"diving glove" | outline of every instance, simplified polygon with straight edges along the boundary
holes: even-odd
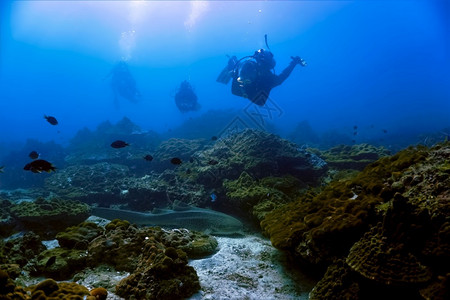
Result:
[[[297,64],[299,64],[304,67],[307,65],[306,61],[305,61],[301,58],[298,56],[294,56],[296,57],[291,56],[292,61]]]

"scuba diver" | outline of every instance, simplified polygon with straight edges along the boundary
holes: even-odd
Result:
[[[179,88],[175,96],[175,101],[176,105],[181,112],[184,113],[190,111],[196,111],[200,109],[200,105],[197,101],[197,95],[195,94],[193,89],[189,82],[185,80],[181,83]]]
[[[114,95],[114,101],[117,107],[118,105],[118,95],[134,103],[136,103],[141,95],[137,89],[135,80],[131,74],[125,61],[119,61],[113,68],[107,76],[107,77],[111,76],[111,87],[113,91]]]
[[[298,56],[291,57],[292,61],[279,75],[274,74],[275,61],[267,43],[267,34],[265,38],[266,45],[269,50],[259,49],[251,56],[247,56],[237,60],[236,56],[229,58],[228,64],[221,72],[216,81],[226,84],[232,79],[232,88],[231,90],[234,95],[246,98],[260,106],[264,106],[269,96],[271,89],[282,84],[289,76],[298,63],[302,66],[306,66],[306,62]]]

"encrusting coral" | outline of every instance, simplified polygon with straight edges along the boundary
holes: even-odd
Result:
[[[422,146],[408,148],[392,156],[382,158],[368,166],[354,177],[334,181],[318,193],[310,192],[268,214],[261,224],[262,229],[269,235],[274,246],[287,251],[298,261],[312,265],[326,267],[336,259],[342,259],[341,266],[350,269],[353,274],[347,288],[358,290],[357,297],[365,300],[373,289],[379,298],[387,295],[408,295],[411,299],[419,297],[419,293],[440,295],[448,293],[439,289],[446,289],[442,283],[450,267],[450,222],[449,218],[450,206],[450,168],[448,168],[450,156],[450,143],[446,142],[430,148]],[[436,282],[435,277],[443,279]]]

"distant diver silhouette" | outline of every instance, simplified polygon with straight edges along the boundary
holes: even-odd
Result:
[[[114,94],[114,102],[117,107],[118,105],[118,97],[119,95],[133,103],[137,103],[141,95],[136,86],[136,82],[131,74],[125,61],[119,61],[113,68],[107,76],[107,77],[111,76],[111,80],[110,84]]]
[[[196,111],[200,109],[200,105],[197,101],[198,98],[189,82],[185,80],[181,83],[179,88],[175,96],[175,101],[176,105],[181,112],[185,113],[189,111]]]

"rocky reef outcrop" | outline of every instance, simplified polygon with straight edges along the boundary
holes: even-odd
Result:
[[[81,202],[66,200],[55,198],[49,199],[39,198],[34,201],[28,202],[22,202],[11,207],[10,211],[11,215],[16,221],[18,226],[26,230],[32,231],[44,237],[52,237],[58,232],[63,230],[67,227],[75,225],[88,218],[90,214],[90,210],[89,206]]]
[[[319,156],[323,158],[328,164],[330,168],[333,168],[339,170],[347,170],[352,169],[361,171],[369,164],[377,160],[382,157],[390,155],[390,151],[382,147],[376,147],[372,145],[368,144],[359,144],[355,145],[339,145],[325,151],[319,152]]]
[[[329,267],[327,272],[312,294],[312,299],[335,298],[339,299],[351,293],[353,299],[375,299],[380,296],[392,299],[409,294],[410,299],[417,299],[426,293],[447,294],[449,289],[441,284],[450,269],[448,228],[450,201],[449,195],[450,177],[449,159],[450,155],[449,142],[429,148],[422,146],[408,148],[392,156],[382,158],[368,166],[353,178],[332,182],[319,193],[308,193],[268,214],[260,224],[264,231],[269,235],[274,246],[290,252],[300,262],[316,266]],[[339,280],[342,284],[332,284],[329,280]],[[375,298],[369,294],[372,290],[377,290]],[[443,290],[435,291],[439,285]]]

